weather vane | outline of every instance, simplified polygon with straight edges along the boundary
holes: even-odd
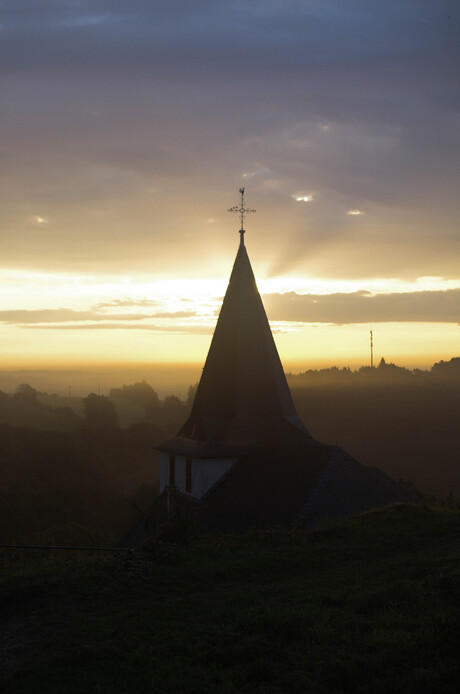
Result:
[[[245,208],[245,203],[244,196],[245,188],[243,187],[239,189],[240,196],[241,194],[240,204],[228,209],[229,212],[236,213],[240,215],[240,227],[241,243],[244,244],[243,238],[244,232],[245,234],[244,225],[245,215],[249,213],[253,213],[257,211],[255,209]]]

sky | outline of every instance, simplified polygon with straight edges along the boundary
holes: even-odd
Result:
[[[369,364],[369,330],[373,330],[376,357],[410,366],[427,366],[460,353],[460,195],[460,5],[457,0],[194,0],[0,0],[1,82],[0,127],[0,369],[43,368],[113,364],[203,364],[238,246],[239,219],[226,211],[238,202],[238,188],[245,186],[247,204],[258,212],[247,216],[245,241],[285,370]]]

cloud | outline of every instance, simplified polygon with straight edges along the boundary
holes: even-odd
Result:
[[[143,314],[116,314],[112,313],[106,314],[93,311],[81,311],[70,309],[57,309],[17,310],[13,309],[9,310],[0,311],[0,322],[10,325],[19,324],[37,324],[90,321],[95,321],[116,320],[122,322],[146,319],[154,316]]]
[[[212,334],[216,325],[185,325],[181,324],[164,326],[143,323],[135,324],[105,323],[95,322],[97,323],[65,324],[26,324],[18,326],[27,329],[67,330],[128,330],[151,331],[162,333],[192,334],[203,335]]]
[[[33,215],[30,217],[30,221],[32,224],[39,225],[45,225],[49,223],[49,219],[46,217],[39,215]]]
[[[186,76],[198,72],[209,78],[219,72],[239,77],[240,84],[254,73],[265,75],[271,73],[289,75],[308,66],[313,70],[320,66],[330,68],[341,58],[345,64],[353,62],[359,66],[363,58],[386,62],[394,58],[403,43],[406,47],[406,55],[418,50],[441,46],[443,39],[451,51],[455,46],[455,3],[441,1],[439,10],[425,0],[407,0],[403,6],[396,0],[391,0],[370,12],[362,0],[350,0],[345,10],[340,0],[331,1],[324,10],[317,2],[259,2],[252,0],[202,2],[162,2],[150,3],[138,0],[129,4],[121,0],[95,0],[78,2],[41,2],[39,8],[32,2],[10,0],[2,3],[7,64],[28,64],[38,69],[45,66],[65,72],[77,68],[79,58],[104,72],[141,69],[155,73],[160,68],[174,74],[178,67],[188,68]],[[27,51],[23,57],[13,40],[27,45]],[[436,19],[438,23],[436,34],[430,24]],[[211,54],[215,64],[208,63]]]
[[[455,0],[388,0],[384,3],[334,0],[326,3],[291,0],[182,1],[108,0],[55,1],[5,0],[2,4],[2,188],[4,195],[0,252],[5,266],[125,271],[127,266],[174,274],[178,264],[203,260],[203,249],[225,245],[219,226],[201,221],[219,218],[232,203],[232,194],[246,178],[251,188],[250,204],[259,210],[253,226],[264,231],[264,254],[278,241],[281,223],[289,254],[312,267],[318,251],[324,249],[334,271],[356,277],[367,256],[366,271],[388,275],[458,274],[458,123],[459,5]],[[359,203],[366,215],[358,226],[368,225],[365,240],[350,233],[351,218],[343,213]],[[23,220],[44,209],[52,222],[37,235],[37,224],[26,225]],[[314,204],[292,205],[291,190],[303,197],[317,190]],[[333,247],[335,238],[350,250],[344,263],[342,247]]]
[[[152,299],[124,299],[120,300],[118,299],[108,302],[103,302],[99,303],[94,307],[97,309],[101,308],[124,307],[135,307],[133,306],[150,307],[155,306],[162,302]]]
[[[0,323],[8,325],[21,325],[21,326],[37,324],[50,324],[50,327],[58,327],[58,324],[69,323],[79,323],[91,321],[98,322],[112,321],[112,326],[120,323],[119,327],[126,327],[125,322],[153,319],[179,319],[196,317],[198,313],[193,310],[187,310],[168,312],[158,312],[150,314],[136,313],[118,313],[93,310],[86,311],[63,308],[59,309],[13,310],[0,311]],[[117,301],[98,304],[97,308],[127,306],[149,306],[151,302]],[[78,328],[87,326],[74,326]]]
[[[323,295],[289,293],[264,295],[264,303],[270,320],[336,324],[394,322],[437,322],[460,323],[460,289],[441,291],[427,291],[373,295],[366,292],[342,293]]]
[[[287,323],[302,323],[345,324],[360,323],[399,322],[460,323],[460,289],[445,290],[373,294],[364,290],[351,293],[317,294],[299,294],[295,292],[263,295],[263,299],[269,319],[274,325],[277,332],[289,329]],[[104,329],[141,330],[187,334],[212,334],[220,308],[216,309],[214,317],[208,316],[204,318],[195,310],[167,311],[146,314],[138,313],[130,314],[90,310],[83,311],[62,309],[14,310],[0,311],[0,322],[6,325],[13,325],[23,328],[85,330]],[[109,306],[130,305],[128,301],[117,300],[108,304]],[[167,321],[163,326],[152,322],[159,319]],[[191,319],[195,322],[184,322]]]
[[[200,314],[195,311],[189,310],[183,310],[183,311],[155,313],[153,317],[156,318],[168,318],[174,319],[195,317]]]
[[[242,178],[247,179],[252,179],[256,177],[262,177],[266,178],[270,173],[270,170],[263,166],[257,166],[254,170],[243,172],[241,175]]]
[[[295,194],[290,196],[298,202],[309,202],[313,201],[314,197],[313,194]]]

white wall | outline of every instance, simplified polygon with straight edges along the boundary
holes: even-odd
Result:
[[[191,494],[194,498],[199,499],[220,479],[226,474],[238,459],[215,459],[192,459],[192,489]],[[179,491],[186,493],[186,458],[183,456],[175,455],[175,485]],[[170,457],[168,453],[160,452],[160,494],[169,483],[169,463]]]
[[[159,485],[160,493],[162,492],[167,484],[169,484],[169,454],[160,451],[160,464],[159,481]]]

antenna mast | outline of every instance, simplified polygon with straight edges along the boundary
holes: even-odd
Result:
[[[244,225],[245,215],[249,213],[253,213],[257,211],[255,209],[245,208],[245,201],[244,197],[245,189],[243,186],[239,191],[241,197],[240,200],[240,204],[228,209],[229,212],[239,214],[240,218],[240,231],[239,229],[240,237],[240,244],[244,246],[244,232],[245,234]]]
[[[374,331],[370,330],[370,365],[372,369],[374,365],[373,356],[373,332]]]

